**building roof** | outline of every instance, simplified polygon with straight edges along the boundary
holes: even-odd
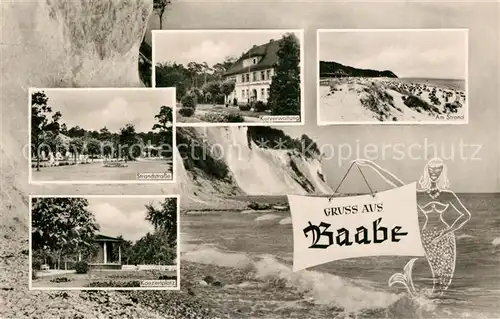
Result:
[[[110,242],[122,242],[122,240],[117,238],[112,237],[99,234],[94,238],[94,241],[98,241],[105,242],[103,241]]]
[[[267,43],[258,46],[254,46],[240,57],[224,74],[226,76],[255,71],[267,69],[274,67],[278,60],[277,53],[282,39],[277,40],[271,40]],[[243,60],[253,57],[262,57],[262,59],[256,64],[249,66],[243,67]]]

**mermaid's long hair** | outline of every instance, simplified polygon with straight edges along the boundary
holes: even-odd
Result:
[[[424,168],[423,174],[418,182],[423,190],[428,190],[430,187],[432,182],[429,175],[429,167],[437,167],[441,166],[443,168],[439,177],[436,182],[436,187],[440,190],[446,190],[451,185],[447,176],[447,167],[441,158],[433,158],[427,162]]]

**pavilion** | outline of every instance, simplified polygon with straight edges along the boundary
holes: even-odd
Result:
[[[94,256],[89,264],[90,268],[94,270],[103,269],[122,269],[121,256],[121,239],[103,235],[98,233],[94,239],[98,246],[98,251]],[[113,256],[113,248],[116,244],[118,248],[118,253],[117,260],[115,260],[116,256]],[[79,262],[81,259],[81,255],[79,255]]]

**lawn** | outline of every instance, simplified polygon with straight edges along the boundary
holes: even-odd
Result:
[[[94,271],[90,270],[87,274],[78,274],[74,273],[68,274],[57,274],[45,276],[32,280],[32,287],[39,288],[83,288],[88,287],[91,285],[103,287],[102,283],[109,287],[111,282],[115,287],[130,287],[130,283],[134,281],[149,280],[158,280],[161,276],[176,277],[178,272],[174,271],[148,270],[131,271],[119,270],[98,270]]]
[[[243,116],[246,122],[259,122],[259,116],[267,116],[271,114],[267,112],[241,111],[238,107],[231,105],[227,107],[223,105],[197,104],[196,108],[195,113],[192,117],[186,117],[182,116],[178,111],[177,114],[177,118],[179,122],[184,123],[197,123],[204,122],[201,117],[205,114],[212,112],[219,113],[226,112],[234,114],[238,113]],[[182,107],[179,103],[177,106],[177,111]]]
[[[45,167],[41,167],[39,172],[34,167],[32,170],[32,181],[41,181],[137,181],[137,173],[158,173],[167,172],[172,173],[172,164],[165,160],[163,161],[129,161],[126,167],[104,167],[102,163],[93,163],[80,165]]]

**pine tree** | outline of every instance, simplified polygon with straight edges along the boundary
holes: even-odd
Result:
[[[270,88],[270,94],[268,102],[273,115],[300,115],[300,65],[300,49],[298,39],[292,34],[285,34],[281,40],[278,52],[277,51],[278,60],[275,66],[275,71]]]

